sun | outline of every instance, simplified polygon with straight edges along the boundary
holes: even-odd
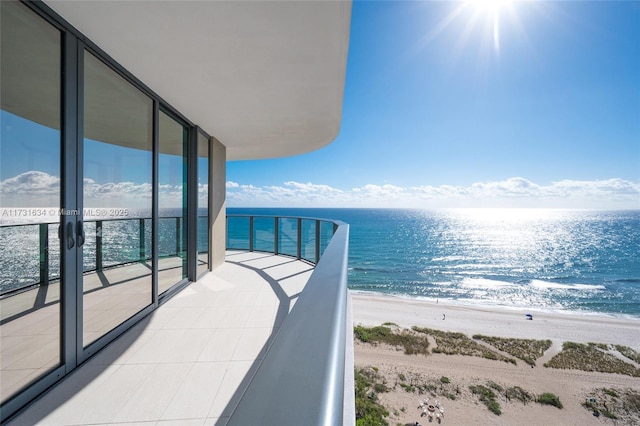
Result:
[[[452,5],[450,10],[420,39],[419,48],[421,49],[446,32],[454,31],[458,33],[458,39],[452,51],[456,57],[466,46],[469,41],[480,42],[480,51],[486,60],[490,56],[500,57],[501,45],[502,38],[510,34],[513,29],[517,32],[513,35],[521,39],[527,39],[518,11],[520,7],[518,0],[469,0],[460,2],[444,2]],[[503,34],[503,23],[505,35]]]
[[[512,7],[512,1],[508,0],[471,0],[466,3],[472,6],[476,9],[476,13],[479,14],[484,15],[484,17],[492,22],[493,46],[497,55],[500,51],[500,16],[503,11]]]

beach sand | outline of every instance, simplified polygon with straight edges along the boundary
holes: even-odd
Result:
[[[445,409],[445,418],[442,424],[458,425],[590,425],[617,424],[602,416],[597,418],[581,405],[595,388],[631,389],[640,393],[640,378],[625,375],[545,368],[541,366],[560,350],[564,341],[621,344],[640,352],[640,320],[604,316],[557,313],[528,312],[503,308],[462,305],[438,301],[419,300],[352,292],[354,325],[376,326],[388,321],[404,328],[416,326],[466,333],[470,338],[474,334],[533,339],[550,339],[553,344],[533,368],[521,361],[517,365],[475,357],[439,354],[423,355],[407,355],[401,350],[384,345],[376,346],[355,342],[355,367],[376,367],[393,391],[379,394],[379,398],[390,411],[389,424],[414,424],[417,420],[421,425],[438,424],[435,420],[431,424],[427,417],[420,417],[419,401],[426,396],[439,400]],[[469,384],[485,384],[492,381],[504,387],[519,386],[532,393],[552,392],[560,397],[564,409],[532,403],[509,402],[503,397],[497,399],[503,411],[499,417],[492,413],[468,390]],[[438,383],[441,376],[450,378],[450,384],[435,391],[436,396],[407,392],[399,385],[399,374],[417,383]],[[461,389],[454,401],[441,395],[455,388]],[[526,320],[525,313],[533,313],[533,320]],[[640,424],[640,417],[636,423],[622,422],[618,424]]]

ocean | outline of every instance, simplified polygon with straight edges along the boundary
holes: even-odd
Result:
[[[228,214],[257,214],[312,217],[342,220],[350,225],[349,286],[351,290],[395,295],[401,297],[453,301],[458,303],[489,305],[538,311],[575,312],[640,318],[640,210],[625,211],[559,210],[535,209],[467,209],[433,210],[377,209],[275,209],[228,208]]]
[[[228,208],[227,214],[276,215],[340,220],[350,224],[349,289],[356,291],[389,294],[401,297],[452,301],[457,303],[491,305],[535,311],[581,312],[640,318],[640,211],[604,211],[525,209],[457,209],[449,210]],[[0,227],[0,292],[39,281],[38,225]],[[138,260],[140,255],[140,226],[137,220],[104,222],[103,258],[105,266]],[[160,255],[175,253],[176,221],[168,218],[160,221]],[[57,224],[48,226],[50,245],[50,279],[59,276],[59,248],[57,244]],[[95,269],[95,223],[86,222],[85,271]],[[150,256],[150,220],[145,220],[144,229],[146,257]],[[199,235],[199,251],[206,251],[206,234]],[[180,211],[166,210],[163,216],[178,216]],[[294,255],[295,244],[288,248]],[[329,229],[322,228],[323,237]]]

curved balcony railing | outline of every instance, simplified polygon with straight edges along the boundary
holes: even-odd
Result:
[[[0,225],[0,236],[3,245],[0,259],[4,269],[0,287],[0,296],[8,296],[58,280],[60,276],[60,253],[58,233],[59,222],[47,222],[49,223]],[[143,218],[125,218],[94,220],[84,221],[86,240],[84,247],[83,273],[86,273],[151,260],[151,217]],[[182,217],[170,216],[159,217],[159,259],[185,254],[185,239],[183,235]],[[208,252],[206,235],[198,235],[198,253]],[[206,221],[208,216],[198,216],[198,221]],[[207,229],[206,225],[197,228]]]
[[[272,344],[229,420],[228,425],[342,425],[345,408],[345,358],[347,334],[347,279],[349,226],[342,222],[313,219],[228,215],[227,230],[227,247],[283,254],[316,263],[316,267],[288,317],[284,321]]]
[[[317,264],[338,226],[336,222],[320,219],[282,216],[240,215],[227,215],[227,240],[226,245],[228,249],[234,249],[265,252],[294,257],[311,263]]]

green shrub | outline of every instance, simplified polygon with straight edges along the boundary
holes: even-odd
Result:
[[[413,385],[408,384],[404,383],[400,383],[400,386],[407,392],[412,393],[415,391],[416,387]]]
[[[600,372],[622,374],[640,378],[640,368],[636,368],[635,366],[620,359],[609,351],[608,345],[594,343],[582,344],[571,342],[564,342],[562,351],[554,356],[550,361],[545,364],[545,367],[564,369],[575,369],[585,371],[595,371]]]
[[[516,364],[516,360],[512,358],[504,356],[478,343],[462,333],[456,332],[447,332],[433,329],[414,326],[411,330],[435,337],[437,347],[431,351],[435,353],[442,353],[450,355],[461,355],[482,357],[493,360],[499,360],[511,363]]]
[[[389,388],[383,383],[375,383],[374,386],[374,391],[378,393],[384,393],[389,391]]]
[[[481,385],[470,385],[469,388],[473,394],[478,395],[480,401],[492,412],[497,415],[501,415],[501,411],[500,407],[498,403],[495,399],[496,395],[492,390],[485,386]]]
[[[635,350],[627,346],[619,345],[615,345],[615,349],[621,354],[627,358],[636,362],[640,364],[640,353],[635,351]]]
[[[528,402],[533,401],[533,397],[530,393],[518,386],[513,387],[505,389],[505,395],[506,399],[510,401],[510,400],[515,399],[521,401],[524,405]]]
[[[497,415],[501,415],[501,410],[499,405],[497,401],[493,400],[491,400],[487,405],[488,409],[492,412]]]
[[[354,337],[359,340],[365,343],[375,344],[382,343],[397,347],[403,347],[406,354],[428,354],[428,340],[425,336],[421,336],[408,330],[394,331],[390,328],[385,326],[368,327],[360,326],[354,326]]]
[[[537,402],[543,405],[551,405],[556,407],[560,409],[564,407],[563,406],[559,398],[559,397],[552,393],[547,393],[540,394],[538,397],[536,401]]]
[[[372,368],[361,368],[355,370],[354,376],[356,419],[356,425],[363,426],[389,426],[385,418],[390,413],[378,401],[376,389],[381,385],[387,387],[382,383],[378,383],[379,378],[377,371]]]
[[[450,379],[448,377],[444,376],[443,375],[440,379],[440,382],[444,384],[446,384],[450,383]]]
[[[525,339],[507,338],[493,337],[476,334],[473,339],[482,341],[498,349],[524,361],[530,365],[535,365],[535,361],[543,355],[545,351],[551,347],[552,342],[549,340],[541,340]]]

